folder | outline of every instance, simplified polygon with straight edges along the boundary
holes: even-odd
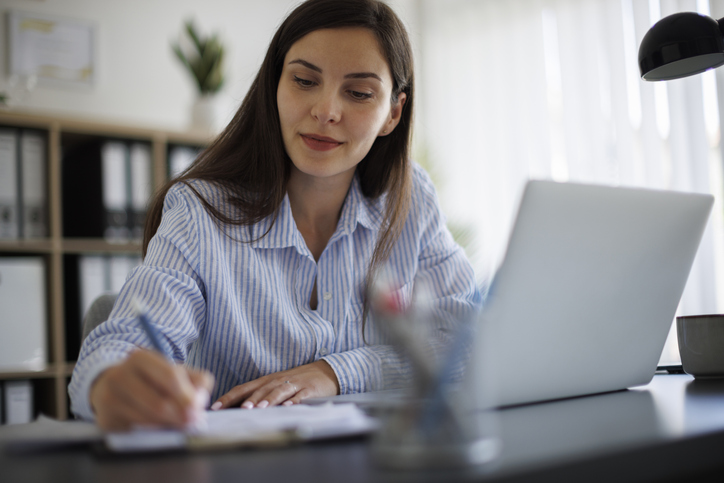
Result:
[[[131,190],[129,213],[129,227],[131,239],[142,241],[144,231],[147,207],[151,195],[152,187],[152,162],[150,146],[143,143],[133,143],[130,148],[130,179],[129,181]]]
[[[108,293],[117,294],[121,289],[129,274],[134,268],[142,263],[140,256],[128,255],[69,255],[65,257],[64,284],[66,295],[65,309],[66,325],[66,350],[69,360],[75,360],[80,350],[83,319],[93,302],[101,295]]]
[[[27,380],[9,380],[4,382],[4,394],[5,420],[7,425],[30,423],[33,419],[33,387],[31,381]]]
[[[65,334],[66,356],[68,361],[75,361],[79,354],[83,329],[82,325],[84,316],[92,303],[97,297],[106,291],[105,261],[103,256],[97,255],[66,255],[64,259],[65,325]]]
[[[104,143],[101,150],[103,202],[105,213],[105,220],[103,236],[107,241],[121,243],[126,242],[130,239],[129,220],[129,193],[128,178],[129,152],[128,147],[124,142],[109,141]]]
[[[19,201],[18,182],[19,178],[17,166],[17,131],[13,129],[0,129],[0,239],[17,239],[19,236],[19,224],[18,219]]]
[[[191,165],[198,155],[200,150],[189,146],[175,145],[177,146],[170,147],[168,157],[169,174],[171,179],[179,175]]]
[[[42,257],[0,257],[0,370],[42,370],[47,364],[47,311],[46,282],[44,261]]]
[[[108,275],[106,267],[106,257],[102,256],[88,255],[90,256],[81,256],[78,261],[79,267],[80,307],[80,312],[79,323],[80,323],[95,299],[99,296],[109,291]]]
[[[21,190],[21,206],[22,216],[19,216],[20,228],[20,237],[25,238],[42,238],[47,236],[47,187],[46,178],[47,174],[46,151],[46,137],[39,131],[23,130],[20,134],[20,170],[22,179]]]
[[[63,159],[62,167],[63,179],[63,233],[65,237],[104,238],[111,243],[124,243],[129,241],[128,212],[130,201],[128,180],[129,176],[129,159],[127,142],[115,140],[96,139],[90,142],[83,143],[69,150]]]

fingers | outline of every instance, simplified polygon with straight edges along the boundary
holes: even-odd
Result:
[[[250,409],[255,407],[260,408],[282,404],[291,405],[309,397],[320,397],[339,394],[339,386],[336,376],[330,366],[324,361],[317,362],[305,365],[289,370],[268,375],[235,387],[221,397],[211,406],[212,410],[233,407],[241,407]]]
[[[195,388],[189,378],[185,368],[170,363],[162,356],[154,352],[141,350],[132,352],[127,361],[131,370],[135,371],[136,375],[146,381],[180,408],[184,408],[192,404],[195,398]]]
[[[291,380],[287,380],[281,381],[277,379],[274,383],[270,383],[266,384],[252,394],[241,406],[246,407],[250,409],[254,407],[263,408],[278,405],[290,399],[299,393],[299,387]]]
[[[192,370],[170,363],[160,355],[149,351],[140,350],[132,352],[125,361],[104,371],[96,380],[91,388],[90,399],[99,426],[106,430],[126,430],[136,425],[147,425],[176,427],[181,428],[195,422],[200,418],[209,398],[208,394],[213,387],[213,377],[206,372]]]

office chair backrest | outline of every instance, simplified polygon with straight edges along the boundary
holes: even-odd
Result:
[[[110,293],[101,295],[94,300],[84,317],[82,326],[83,328],[81,342],[101,323],[108,319],[108,318],[116,300],[118,294],[114,293]]]

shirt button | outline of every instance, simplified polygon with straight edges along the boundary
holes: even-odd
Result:
[[[328,351],[326,347],[322,347],[319,351],[319,352],[321,356],[326,356],[328,353]]]
[[[323,295],[323,299],[326,301],[328,301],[332,299],[332,293],[330,292],[325,292]]]

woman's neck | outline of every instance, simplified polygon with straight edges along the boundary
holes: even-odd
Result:
[[[293,168],[287,188],[290,205],[295,222],[307,245],[316,260],[318,260],[335,230],[341,214],[342,207],[354,175],[354,170],[329,178],[319,178],[306,175]]]

